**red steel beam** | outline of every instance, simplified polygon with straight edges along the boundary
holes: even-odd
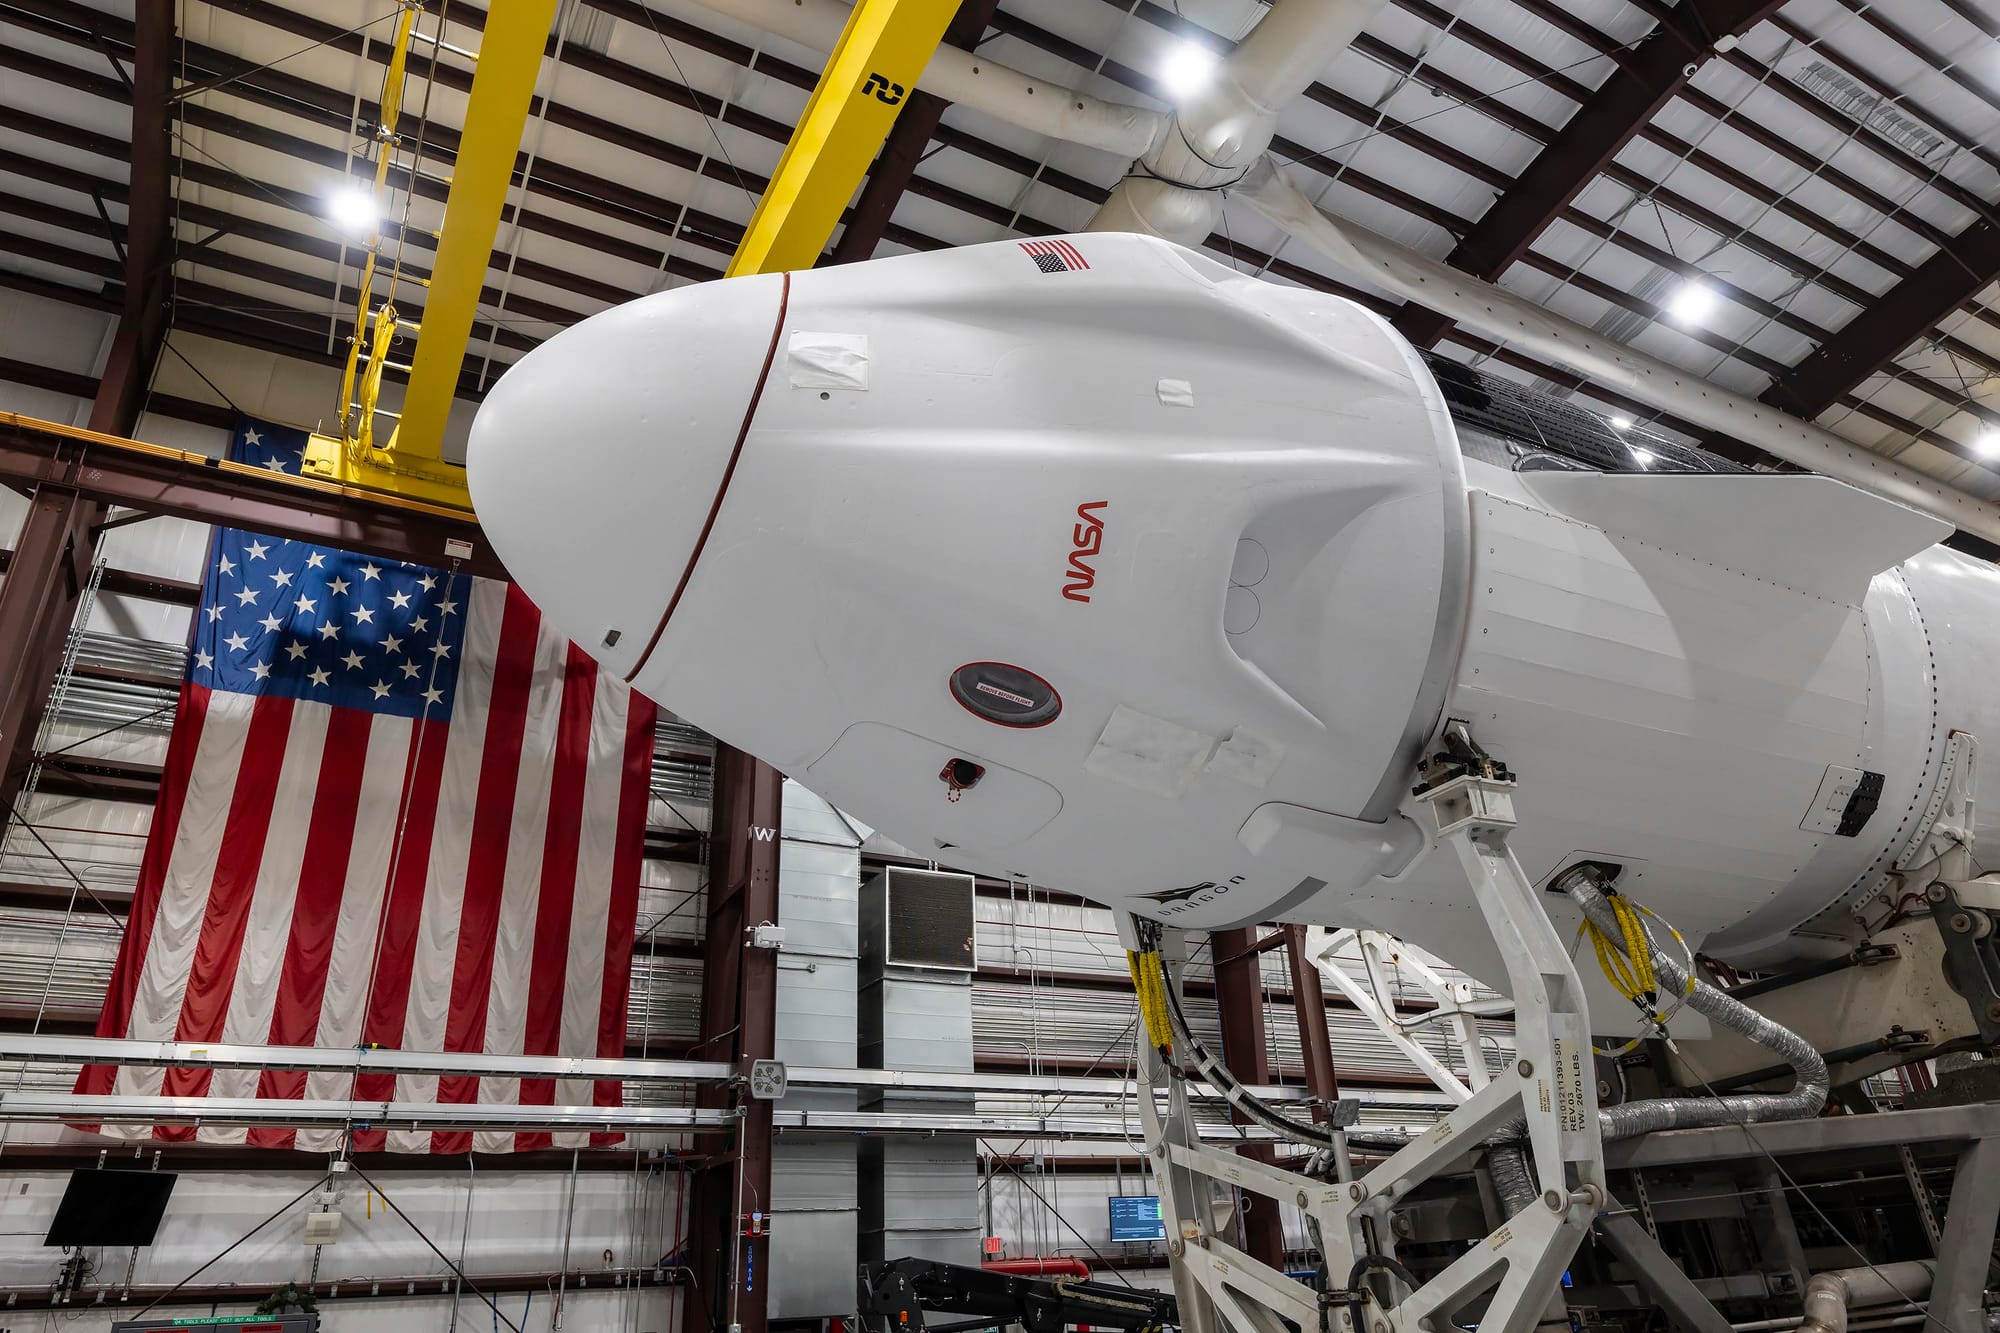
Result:
[[[1272,1069],[1266,1039],[1265,1010],[1258,931],[1254,927],[1212,932],[1210,943],[1223,1048],[1221,1057],[1233,1075],[1244,1084],[1261,1085],[1271,1082]],[[1283,1271],[1285,1247],[1279,1203],[1260,1194],[1238,1189],[1238,1207],[1244,1250],[1262,1263]],[[1274,1150],[1266,1144],[1239,1148],[1239,1153],[1267,1162],[1274,1161]]]
[[[2000,227],[1981,217],[1883,296],[1866,313],[1858,315],[1789,371],[1775,379],[1759,400],[1811,420],[1889,363],[1945,316],[2000,278]]]
[[[1615,70],[1452,250],[1448,262],[1487,281],[1496,280],[1650,122],[1712,53],[1716,40],[1748,31],[1778,9],[1784,0],[1681,0],[1647,40],[1626,55]],[[1431,347],[1450,325],[1450,318],[1411,304],[1393,321],[1418,346]]]
[[[747,1076],[751,1060],[772,1057],[775,1049],[776,951],[746,947],[746,934],[753,925],[778,922],[778,873],[783,779],[776,770],[731,747],[720,746],[715,760],[709,890],[702,981],[700,1058],[735,1062]],[[692,1271],[700,1298],[683,1303],[682,1333],[707,1333],[727,1326],[745,1333],[767,1333],[769,1241],[739,1236],[741,1214],[771,1199],[772,1103],[747,1099],[742,1089],[703,1085],[697,1092],[697,1107],[742,1106],[736,1154],[694,1175],[688,1213],[690,1228],[682,1262]],[[751,1270],[765,1274],[767,1280],[744,1281]]]
[[[452,510],[217,461],[204,456],[0,413],[0,482],[36,487],[38,494],[72,495],[95,503],[225,525],[386,557],[442,565],[448,538],[470,541],[474,549],[463,570],[483,577],[508,577],[474,522]]]
[[[138,5],[132,43],[130,170],[123,265],[125,297],[89,416],[91,430],[128,435],[137,424],[165,336],[172,261],[172,226],[170,212],[172,55],[174,44],[174,6]],[[35,741],[96,552],[94,527],[104,515],[101,503],[75,490],[37,485],[5,584],[0,586],[0,774],[0,811],[11,817],[17,793],[33,759]]]

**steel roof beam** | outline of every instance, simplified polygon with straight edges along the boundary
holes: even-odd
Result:
[[[1017,163],[1012,160],[1015,156],[956,131],[945,128],[938,133],[939,141],[1011,170],[1031,174],[1035,164],[1024,159]],[[1086,198],[1101,197],[1102,192],[1097,190],[1087,182],[1075,181],[1056,173],[1044,172],[1042,178],[1057,188],[1068,190]],[[632,18],[640,7],[625,0],[598,0],[597,7],[616,13],[623,18]],[[760,69],[764,69],[787,82],[803,82],[807,79],[804,71],[794,71],[789,67],[779,71],[766,60],[758,65]],[[734,50],[734,45],[708,35],[709,45],[717,48],[715,53],[729,57],[747,54],[747,49],[741,52]],[[1299,276],[1310,271],[1296,269],[1292,266],[1280,264],[1272,271],[1299,280],[1305,280]],[[293,109],[303,110],[299,106],[300,102],[316,102],[323,100],[317,95],[306,97],[303,89],[293,89],[294,98]],[[1114,77],[1120,73],[1126,74],[1132,86],[1145,87],[1143,77],[1132,71],[1112,71]],[[1048,35],[1031,30],[1015,33],[1026,40],[1035,41],[1039,38],[1041,43],[1048,41]],[[1913,424],[1894,419],[1884,423],[1911,431],[1915,430]],[[1841,289],[1845,286],[1837,279],[1830,279],[1831,289],[1842,295],[1849,295]],[[967,202],[979,203],[975,200],[969,201],[957,198],[941,200],[955,206],[964,207]],[[717,237],[712,243],[713,248],[720,250],[727,247],[728,239]],[[1567,215],[1574,221],[1582,222],[1588,220],[1573,209]],[[1010,29],[1021,26],[1002,16],[1000,25]],[[1688,201],[1677,201],[1667,200],[1668,206],[1679,207]],[[646,214],[655,214],[667,210],[655,208],[642,210]],[[191,176],[200,164],[187,164]],[[219,179],[215,183],[226,188],[232,183]],[[640,219],[649,222],[656,221],[657,217],[647,216]],[[1222,243],[1216,238],[1210,238],[1211,247]],[[536,220],[531,216],[525,220],[532,228]],[[656,19],[663,23],[668,21],[662,16],[655,15]],[[940,193],[957,194],[953,192],[939,190],[930,193]],[[1251,262],[1257,262],[1258,256],[1249,255]],[[1449,225],[1449,220],[1439,220],[1440,225]],[[263,9],[268,7],[250,5],[251,9]],[[1754,238],[1746,238],[1747,243],[1755,244]],[[1877,419],[1881,419],[1881,414],[1871,413]],[[799,76],[795,78],[785,77],[795,73]],[[1349,172],[1348,179],[1353,181],[1354,175]],[[1865,293],[1857,292],[1853,294],[1864,297]],[[428,182],[418,182],[420,188]],[[1320,280],[1316,285],[1324,285],[1324,280]],[[1813,332],[1808,332],[1808,336],[1813,336]],[[700,276],[708,276],[706,272]],[[701,243],[698,236],[697,243]],[[1778,258],[1783,258],[1781,253]]]
[[[1783,0],[1683,0],[1644,42],[1632,51],[1492,206],[1447,257],[1450,264],[1487,281],[1497,280],[1633,139],[1645,131],[1658,111],[1682,90],[1719,38],[1739,36],[1778,9]],[[1411,307],[1395,321],[1405,334],[1421,346],[1432,346],[1452,321],[1444,315]]]
[[[2000,226],[1983,218],[1975,221],[1863,314],[1857,316],[1793,368],[1775,379],[1759,400],[1810,420],[1826,410],[1931,330],[1936,323],[2000,278]]]
[[[470,540],[475,548],[466,572],[505,579],[507,573],[475,524],[435,506],[395,501],[178,450],[146,445],[0,412],[0,480],[74,494],[93,502],[242,528],[386,557],[434,563],[443,560],[446,539]]]

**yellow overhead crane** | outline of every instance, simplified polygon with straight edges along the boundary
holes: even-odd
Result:
[[[307,450],[306,475],[470,509],[463,468],[442,459],[441,445],[558,0],[510,0],[489,7],[421,321],[408,320],[387,301],[376,306],[372,287],[382,240],[379,225],[370,240],[341,395],[340,436],[314,434]],[[958,0],[859,0],[727,270],[727,277],[808,267],[816,262],[957,8]],[[403,74],[421,0],[404,0],[381,105],[374,193],[378,215],[387,204],[389,164],[396,146]],[[402,412],[386,443],[374,431],[380,385],[392,344],[404,333],[416,338]]]
[[[899,113],[942,39],[959,0],[859,0],[852,13],[727,270],[727,277],[813,267]]]

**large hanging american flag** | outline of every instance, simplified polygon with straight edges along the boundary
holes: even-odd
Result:
[[[574,1056],[622,1056],[656,708],[548,626],[521,592],[502,582],[228,529],[215,532],[153,824],[98,1035],[131,1039]],[[618,1082],[89,1066],[77,1083],[79,1093],[543,1104],[620,1104]],[[582,1134],[357,1131],[355,1148],[448,1152],[580,1145]],[[244,422],[231,457],[284,472],[298,472],[307,438],[303,432]],[[326,1151],[339,1147],[338,1131],[200,1128],[200,1140]],[[159,1127],[154,1138],[194,1139],[196,1129]]]

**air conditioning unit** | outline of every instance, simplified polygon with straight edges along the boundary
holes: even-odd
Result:
[[[875,875],[862,888],[860,908],[862,974],[879,975],[883,968],[928,970],[969,974],[976,970],[976,878],[964,874],[892,867]]]

